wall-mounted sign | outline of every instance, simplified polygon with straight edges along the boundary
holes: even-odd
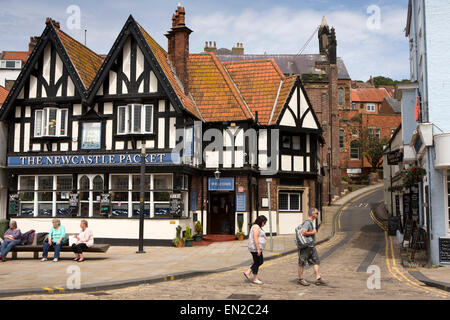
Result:
[[[269,203],[268,200],[268,198],[263,198],[261,199],[262,201],[262,205],[260,205],[264,208],[267,208]]]
[[[403,161],[403,154],[400,150],[396,150],[388,153],[387,154],[388,165],[396,165]]]
[[[81,149],[89,150],[100,149],[101,147],[101,122],[84,122],[82,124],[81,147]]]
[[[43,167],[90,166],[123,165],[140,165],[141,158],[141,154],[100,154],[96,155],[62,155],[40,156],[30,156],[8,157],[8,167]],[[180,159],[179,154],[171,153],[152,153],[146,155],[146,165],[180,164]]]
[[[212,178],[208,178],[208,190],[211,191],[234,191],[234,178],[222,178],[218,179]]]
[[[237,211],[241,212],[246,211],[246,194],[244,193],[237,193],[236,196],[236,211]]]

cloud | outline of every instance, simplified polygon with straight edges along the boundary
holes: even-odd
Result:
[[[295,10],[281,6],[264,10],[246,9],[236,15],[223,11],[218,11],[205,15],[193,15],[190,19],[190,27],[195,31],[191,38],[191,49],[201,51],[204,41],[216,41],[218,46],[230,48],[237,42],[242,42],[247,53],[298,53],[320,23],[324,14],[329,25],[335,27],[338,41],[338,55],[343,58],[352,78],[366,80],[372,75],[383,75],[398,79],[408,77],[409,68],[407,40],[403,31],[406,24],[406,10],[400,7],[386,6],[380,8],[380,29],[368,29],[367,22],[370,15],[363,11],[354,11],[342,8],[334,11],[325,12],[311,9],[303,9]],[[318,53],[318,41],[316,33],[304,53]]]

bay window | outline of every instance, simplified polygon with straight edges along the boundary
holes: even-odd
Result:
[[[36,111],[35,110],[34,137],[56,136],[54,137],[63,136],[67,136],[68,116],[68,109],[48,108],[44,108]]]
[[[124,106],[119,106],[117,116],[117,134],[144,134],[153,133],[153,105],[131,104]]]

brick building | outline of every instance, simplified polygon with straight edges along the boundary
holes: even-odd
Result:
[[[321,163],[322,183],[318,185],[317,193],[321,194],[320,203],[325,203],[339,195],[342,190],[341,181],[339,142],[338,137],[339,124],[338,109],[348,109],[351,105],[351,79],[342,58],[337,57],[337,43],[335,29],[329,27],[324,16],[318,30],[319,54],[244,54],[244,49],[242,43],[238,43],[231,50],[222,48],[217,49],[215,42],[206,42],[204,51],[214,52],[220,61],[235,61],[265,59],[270,58],[274,59],[284,74],[288,76],[295,74],[300,75],[308,96],[323,130],[323,136],[325,143],[320,154]],[[328,179],[331,173],[332,179]]]
[[[368,130],[370,135],[374,135],[381,139],[386,138],[390,138],[392,134],[401,122],[401,113],[399,101],[391,97],[386,88],[352,88],[352,96],[351,107],[339,111],[340,124],[339,135],[340,159],[342,174],[344,176],[366,176],[370,171],[372,167],[365,157],[361,153],[361,151],[357,144],[360,138],[362,133]]]

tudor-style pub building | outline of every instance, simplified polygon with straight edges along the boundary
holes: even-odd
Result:
[[[98,243],[135,244],[138,238],[141,149],[145,151],[145,216],[144,238],[147,243],[168,243],[174,236],[177,225],[193,227],[196,221],[202,221],[204,234],[235,234],[238,230],[238,221],[243,220],[243,232],[247,234],[252,223],[258,215],[271,213],[274,234],[289,234],[304,219],[309,206],[319,206],[322,131],[299,76],[284,76],[273,59],[248,61],[220,62],[214,53],[189,54],[189,35],[192,31],[185,24],[185,9],[179,6],[172,18],[172,28],[166,35],[168,42],[167,53],[130,15],[106,58],[100,56],[62,31],[58,23],[47,17],[46,26],[0,111],[0,120],[8,131],[6,173],[8,184],[8,217],[14,217],[22,230],[34,229],[38,232],[48,231],[53,217],[59,217],[69,233],[77,232],[80,218],[88,218]],[[211,148],[211,141],[216,142],[218,133],[224,137],[220,149]],[[270,185],[271,204],[268,203],[267,178],[272,178]]]

